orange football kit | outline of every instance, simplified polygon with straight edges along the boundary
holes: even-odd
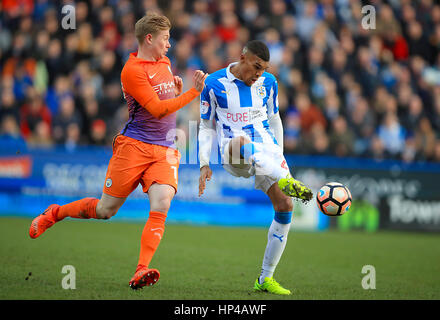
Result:
[[[144,192],[148,192],[150,186],[154,183],[170,185],[177,191],[180,154],[174,143],[174,134],[176,126],[176,111],[183,107],[200,94],[194,87],[175,98],[175,85],[169,59],[165,57],[157,61],[148,61],[137,57],[137,53],[131,53],[121,73],[121,81],[123,93],[129,110],[129,118],[123,129],[113,140],[113,154],[110,160],[103,189],[103,193],[114,197],[125,198],[141,184]],[[138,266],[134,277],[130,282],[130,286],[134,289],[154,284],[159,277],[159,271],[147,268],[159,244],[164,232],[166,213],[151,211],[141,237],[141,246]],[[55,223],[67,217],[87,219],[96,217],[96,207],[99,200],[95,198],[85,198],[62,206],[52,205],[42,214],[33,220],[29,232],[31,238],[36,238]]]

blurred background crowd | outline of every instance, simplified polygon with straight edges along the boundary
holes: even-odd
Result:
[[[168,15],[172,24],[170,58],[174,73],[184,78],[185,90],[190,88],[194,70],[199,69],[211,73],[238,60],[243,44],[252,39],[261,39],[269,46],[271,55],[270,72],[278,78],[280,110],[285,132],[285,153],[328,155],[343,157],[366,157],[378,159],[401,159],[407,162],[422,161],[440,162],[440,3],[433,0],[411,1],[407,0],[371,1],[347,0],[273,0],[269,1],[239,0],[93,0],[87,1],[3,0],[1,5],[0,40],[0,133],[3,143],[20,141],[32,146],[49,146],[60,145],[72,150],[81,145],[110,145],[113,137],[123,126],[128,117],[120,86],[120,72],[130,53],[137,50],[134,23],[150,9]],[[199,118],[199,104],[198,99],[178,112],[178,127],[188,133],[188,122]],[[75,30],[63,30],[61,23],[63,16],[61,9],[66,4],[75,5]],[[375,29],[363,29],[361,22],[363,17],[362,6],[372,4],[376,11]]]

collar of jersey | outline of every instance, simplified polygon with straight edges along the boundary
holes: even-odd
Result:
[[[234,62],[230,64],[229,64],[227,68],[226,69],[226,74],[227,78],[230,82],[234,82],[232,81],[236,80],[243,81],[241,80],[236,77],[230,72],[230,68],[235,65],[239,63],[238,62]]]
[[[156,63],[162,63],[169,64],[167,58],[168,57],[165,57],[157,61],[151,61],[143,59],[137,57],[137,52],[132,52],[131,54],[130,52],[130,57],[136,61],[136,62],[147,63],[155,64]]]

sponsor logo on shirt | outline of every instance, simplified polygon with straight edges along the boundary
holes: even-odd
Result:
[[[252,122],[264,117],[264,112],[263,114],[262,110],[257,109],[255,110],[251,110],[244,112],[228,112],[226,116],[227,120],[235,123],[242,122]]]
[[[168,81],[170,82],[166,82],[155,85],[153,87],[154,90],[159,96],[165,94],[172,92],[174,92],[174,89],[175,85],[173,81]]]

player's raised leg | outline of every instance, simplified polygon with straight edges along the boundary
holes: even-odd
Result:
[[[137,289],[154,284],[158,281],[160,274],[158,270],[149,268],[149,264],[155,253],[163,236],[165,226],[165,222],[170,205],[175,193],[175,189],[170,185],[154,183],[149,189],[148,193],[150,201],[150,210],[149,217],[142,232],[140,253],[137,268],[133,277],[130,281],[129,284],[132,289]]]
[[[278,182],[278,186],[285,195],[300,199],[304,201],[308,201],[312,198],[313,194],[310,188],[306,187],[302,182],[295,179],[291,176],[287,163],[283,155],[280,153],[276,155],[272,152],[266,152],[263,148],[264,145],[252,142],[246,137],[241,136],[232,139],[229,145],[229,151],[233,164],[240,164],[239,160],[237,160],[237,155],[244,159],[255,168],[255,175],[266,175]]]
[[[254,290],[267,292],[275,294],[286,295],[291,294],[290,290],[283,288],[279,283],[274,280],[273,275],[282,255],[287,242],[288,234],[291,223],[293,206],[291,198],[282,193],[276,182],[268,189],[267,193],[273,205],[275,212],[274,218],[268,232],[268,239],[263,260],[261,274],[256,280],[254,286]]]
[[[126,198],[119,198],[104,194],[103,194],[100,200],[96,198],[84,198],[67,204],[62,206],[55,204],[50,205],[46,210],[32,221],[29,231],[30,237],[34,239],[38,237],[54,224],[68,217],[80,219],[108,219],[114,215],[122,205]]]

